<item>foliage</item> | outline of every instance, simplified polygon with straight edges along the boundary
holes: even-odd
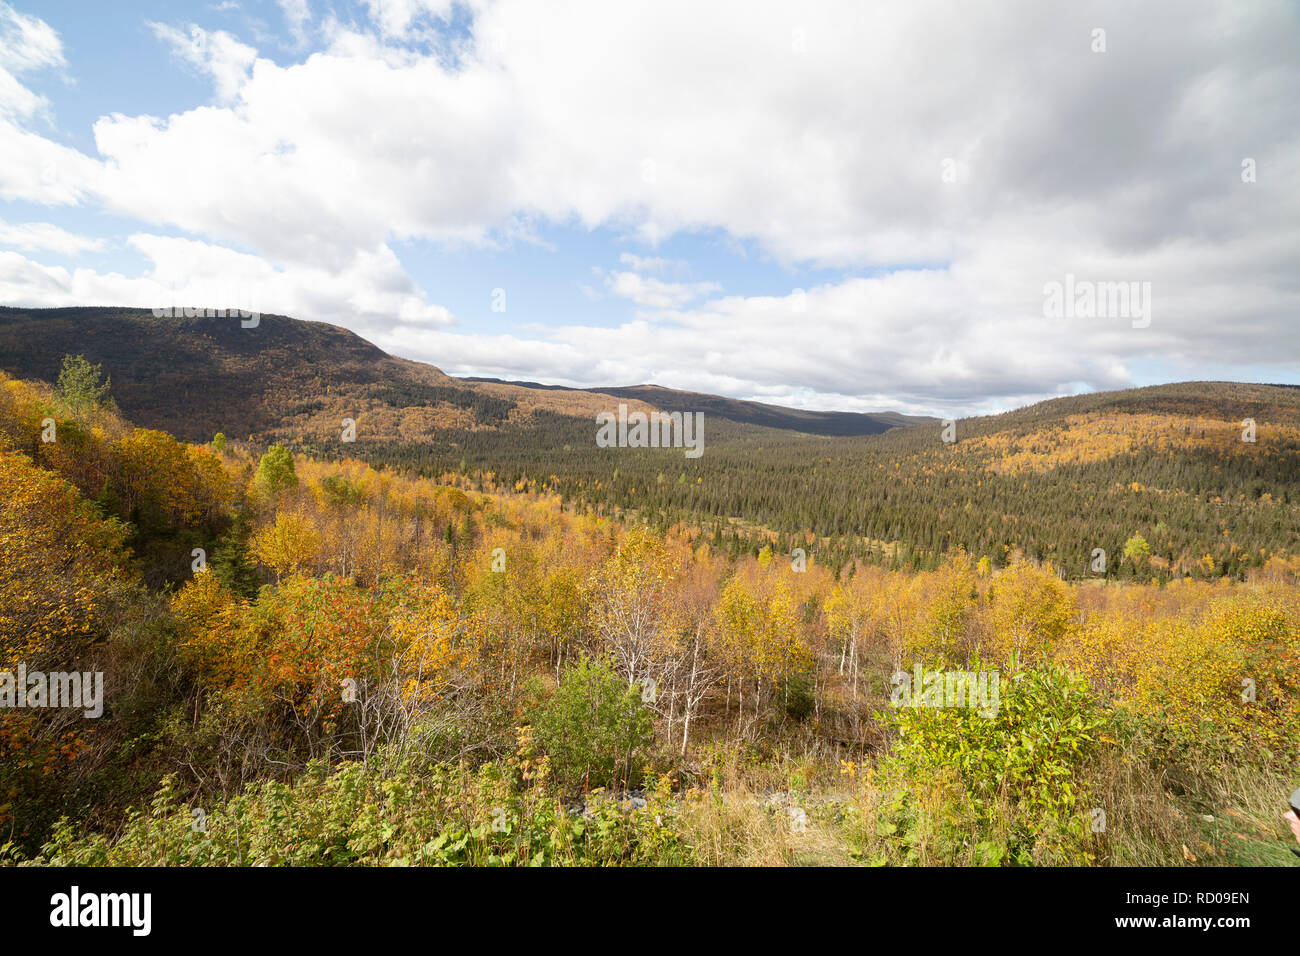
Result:
[[[1001,840],[980,850],[989,860],[1016,863],[1085,862],[1091,858],[1085,844],[1087,827],[1081,812],[1089,806],[1089,796],[1079,783],[1082,768],[1099,746],[1107,716],[1083,679],[1051,664],[1010,673],[1001,684],[999,707],[991,717],[969,707],[901,707],[890,716],[900,736],[884,772],[916,792],[901,796],[893,809],[901,823],[896,839],[936,841],[951,853],[968,833],[1002,833]]]
[[[1123,551],[1124,557],[1136,565],[1140,565],[1148,559],[1151,553],[1150,544],[1139,534],[1135,534],[1125,541]]]
[[[64,480],[52,473],[35,467],[25,455],[0,451],[0,591],[0,669],[10,669],[21,661],[36,669],[47,664],[64,664],[77,660],[92,641],[106,636],[115,590],[124,577],[124,529],[119,521],[104,518]]]
[[[319,538],[310,520],[301,514],[281,512],[276,515],[274,524],[256,533],[250,541],[250,552],[255,559],[275,571],[278,577],[295,573],[314,559],[319,549]]]
[[[783,688],[796,676],[804,672],[812,664],[812,654],[802,638],[795,603],[787,588],[778,583],[769,590],[750,586],[737,576],[724,589],[717,607],[717,617],[724,641],[733,662],[747,677]]]
[[[250,598],[256,595],[259,584],[258,575],[248,547],[248,528],[242,516],[237,516],[229,532],[218,540],[211,557],[210,566],[217,578],[228,592],[239,597]]]
[[[531,712],[531,720],[539,748],[548,756],[555,779],[572,789],[629,785],[640,776],[634,761],[651,741],[651,714],[642,703],[640,686],[629,686],[606,664],[585,658],[565,671],[560,686]]]
[[[106,376],[101,384],[102,367],[98,364],[92,364],[82,355],[65,355],[56,385],[56,394],[63,403],[77,414],[84,414],[95,408],[106,406],[112,401],[109,396],[110,382]]]
[[[1239,543],[1282,543],[1291,517],[1283,430],[1270,451],[1227,448],[1215,427],[1181,437],[1213,461],[1225,488],[1242,488],[1249,469],[1274,490],[1217,502],[1146,483],[1155,476],[1194,483],[1205,476],[1144,455],[1144,442],[1173,455],[1179,433],[1143,417],[1126,443],[1115,416],[1139,413],[1072,399],[1069,436],[1101,429],[1077,454],[1053,450],[1047,410],[973,423],[970,447],[932,448],[914,434],[880,436],[872,451],[827,445],[805,462],[809,439],[785,434],[757,486],[744,431],[711,430],[731,471],[649,455],[579,456],[564,474],[532,471],[536,450],[523,445],[503,473],[423,475],[244,444],[191,446],[124,421],[108,406],[73,414],[49,387],[0,377],[0,647],[7,663],[104,671],[110,705],[93,726],[71,711],[0,713],[0,818],[21,854],[54,838],[42,861],[534,863],[827,860],[908,863],[1058,863],[1235,859],[1200,846],[1195,821],[1251,799],[1260,859],[1278,848],[1259,841],[1300,750],[1300,559]],[[953,708],[913,708],[880,718],[895,670],[982,667],[1008,675],[992,718]],[[1150,540],[1141,584],[1129,559],[1089,582],[1066,580],[1037,535],[1051,510],[1061,552],[1087,555],[1099,527]],[[521,405],[499,426],[466,424],[455,455],[473,458],[538,411]],[[867,512],[841,498],[843,469],[872,464]],[[1059,511],[1100,494],[1100,523],[1063,533]],[[1086,813],[1095,802],[1128,822],[1112,840],[1088,833]],[[1132,482],[1101,484],[1118,454],[1139,465]],[[704,502],[728,512],[726,522],[677,521]],[[740,517],[765,513],[800,529],[786,536]],[[207,836],[188,830],[194,806],[210,808]],[[808,833],[789,830],[789,808],[807,811]],[[966,552],[952,539],[1001,544]],[[328,395],[302,415],[336,410]],[[58,440],[42,440],[46,418],[56,421]]]
[[[298,484],[292,455],[283,445],[272,445],[259,461],[256,478],[257,485],[268,493],[273,494]]]
[[[404,766],[385,776],[360,763],[329,770],[317,764],[291,783],[265,782],[250,785],[240,794],[207,809],[199,827],[194,807],[181,799],[174,778],[166,779],[147,811],[132,816],[116,839],[79,835],[69,822],[62,823],[34,863],[59,866],[412,866],[682,865],[692,858],[664,794],[651,791],[646,806],[634,808],[611,799],[593,798],[585,813],[571,813],[544,784],[523,785],[517,765],[486,764],[476,772],[461,766]]]
[[[991,588],[992,624],[993,633],[991,649],[999,661],[1007,662],[1014,658],[1028,662],[1048,655],[1071,632],[1077,612],[1075,599],[1069,588],[1049,568],[1039,568],[1027,563],[1016,563],[995,578]]]

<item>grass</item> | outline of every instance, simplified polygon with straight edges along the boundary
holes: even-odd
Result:
[[[871,778],[870,766],[858,767],[852,780],[830,762],[778,757],[761,762],[735,748],[713,754],[711,782],[683,799],[678,822],[698,864],[720,866],[843,866],[881,864],[934,864],[940,862],[925,825],[919,826],[912,859],[903,858],[898,841],[877,827],[885,819],[892,794]],[[1095,803],[1106,809],[1105,830],[1093,839],[1098,864],[1114,866],[1300,866],[1300,859],[1289,851],[1296,844],[1282,816],[1295,772],[1226,765],[1198,777],[1180,777],[1110,750],[1086,769]],[[1000,834],[971,831],[955,862],[968,866],[988,863],[979,844]],[[936,787],[931,808],[942,814],[941,788]]]

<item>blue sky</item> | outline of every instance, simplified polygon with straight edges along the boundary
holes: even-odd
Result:
[[[391,351],[453,372],[583,385],[647,382],[809,407],[979,414],[1062,393],[1192,378],[1297,382],[1295,253],[1300,252],[1297,21],[1291,5],[1197,3],[1199,17],[1102,3],[1082,14],[1015,3],[976,16],[927,3],[870,12],[855,4],[562,3],[544,12],[521,0],[262,0],[192,3],[0,3],[0,302],[29,305],[153,303],[233,286],[260,310],[343,324]],[[1084,282],[1151,284],[1151,322],[1114,314],[1055,320],[1044,313],[1045,286],[1070,273]]]

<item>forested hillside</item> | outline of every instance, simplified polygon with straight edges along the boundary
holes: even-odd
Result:
[[[1051,562],[1070,578],[1242,577],[1274,556],[1300,553],[1300,388],[1202,381],[1057,399],[1001,415],[957,421],[948,434],[943,423],[896,416],[811,413],[651,387],[576,390],[448,378],[433,366],[392,358],[345,329],[266,315],[255,329],[242,329],[238,318],[157,319],[141,309],[0,310],[0,369],[53,382],[64,353],[83,352],[108,373],[118,404],[131,419],[191,441],[207,441],[219,432],[251,451],[278,443],[321,459],[355,458],[433,478],[456,476],[476,489],[545,492],[599,516],[633,515],[660,531],[685,522],[730,555],[804,547],[831,568],[859,560],[901,569],[933,569],[957,546],[999,568],[1020,557]],[[702,411],[705,454],[687,459],[680,449],[597,448],[595,416],[624,402],[633,410]],[[881,435],[859,433],[898,424]]]
[[[1001,567],[1019,556],[1051,561],[1071,577],[1240,576],[1275,555],[1300,553],[1300,390],[1280,386],[1187,383],[1049,401],[1007,414],[957,421],[947,443],[941,423],[903,428],[864,438],[822,438],[705,419],[706,454],[692,461],[674,449],[598,449],[591,446],[591,423],[540,414],[534,427],[463,433],[438,431],[419,444],[377,441],[348,448],[335,442],[304,442],[318,456],[352,454],[432,474],[475,473],[482,487],[547,489],[606,515],[633,512],[661,529],[683,520],[701,527],[712,543],[735,554],[764,547],[816,549],[830,566],[856,558],[903,568],[935,568],[948,550],[958,546]],[[1136,536],[1148,544],[1149,557],[1122,562],[1125,545]],[[1096,549],[1108,552],[1104,571],[1094,568]],[[1254,441],[1242,440],[1251,419]]]
[[[478,491],[465,476],[433,480],[351,459],[332,461],[224,440],[192,445],[124,421],[94,364],[69,357],[56,385],[0,379],[0,671],[102,673],[102,715],[39,706],[0,708],[0,862],[28,865],[783,864],[1173,864],[1286,862],[1278,805],[1292,787],[1300,741],[1300,559],[1273,555],[1242,582],[1178,577],[1163,583],[1068,584],[1053,564],[1007,554],[997,563],[954,547],[929,571],[822,562],[819,550],[732,555],[690,522],[659,530],[630,513],[616,520],[530,487]],[[1015,453],[993,454],[1008,429],[980,420],[952,448],[909,432],[904,447],[936,477],[965,454],[1002,480],[1034,484],[1057,469],[1095,467],[1088,461],[1046,466],[1035,431],[1078,416],[1147,414],[1105,403],[1068,405],[1065,416],[1014,415]],[[1213,425],[1188,433],[1184,419],[1157,409],[1145,447],[1203,442],[1223,470],[1238,458]],[[1233,416],[1273,393],[1247,387]]]

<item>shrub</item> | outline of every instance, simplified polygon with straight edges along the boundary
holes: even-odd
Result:
[[[1089,821],[1079,812],[1087,807],[1087,796],[1078,782],[1081,769],[1094,752],[1107,715],[1082,678],[1058,666],[1041,665],[1000,681],[998,711],[989,718],[967,707],[903,707],[889,717],[900,737],[881,769],[898,785],[890,824],[898,829],[898,840],[914,849],[922,841],[949,864],[971,853],[971,840],[977,833],[985,844],[974,853],[974,862],[1049,863],[1090,861],[1086,844]]]
[[[115,837],[81,833],[65,819],[31,864],[62,866],[270,866],[409,865],[672,865],[690,862],[690,850],[681,837],[677,817],[661,791],[648,791],[645,806],[635,808],[611,799],[592,800],[585,814],[570,813],[543,784],[521,788],[514,768],[490,763],[477,770],[443,764],[421,767],[405,765],[386,775],[363,763],[349,763],[328,773],[319,762],[291,783],[265,781],[251,784],[235,797],[211,804],[183,799],[169,776],[146,812],[133,812]]]
[[[1226,758],[1232,762],[1267,762],[1280,755],[1293,761],[1300,729],[1300,632],[1285,610],[1261,598],[1235,595],[1217,600],[1201,620],[1194,623],[1175,621],[1151,628],[1150,648],[1138,669],[1130,706],[1153,727],[1158,756],[1163,761],[1211,768]]]
[[[629,785],[634,779],[633,757],[652,740],[652,713],[643,705],[639,686],[629,686],[607,664],[584,658],[578,665],[565,671],[561,685],[531,715],[536,738],[543,752],[549,756],[553,773],[558,782],[574,788]]]

